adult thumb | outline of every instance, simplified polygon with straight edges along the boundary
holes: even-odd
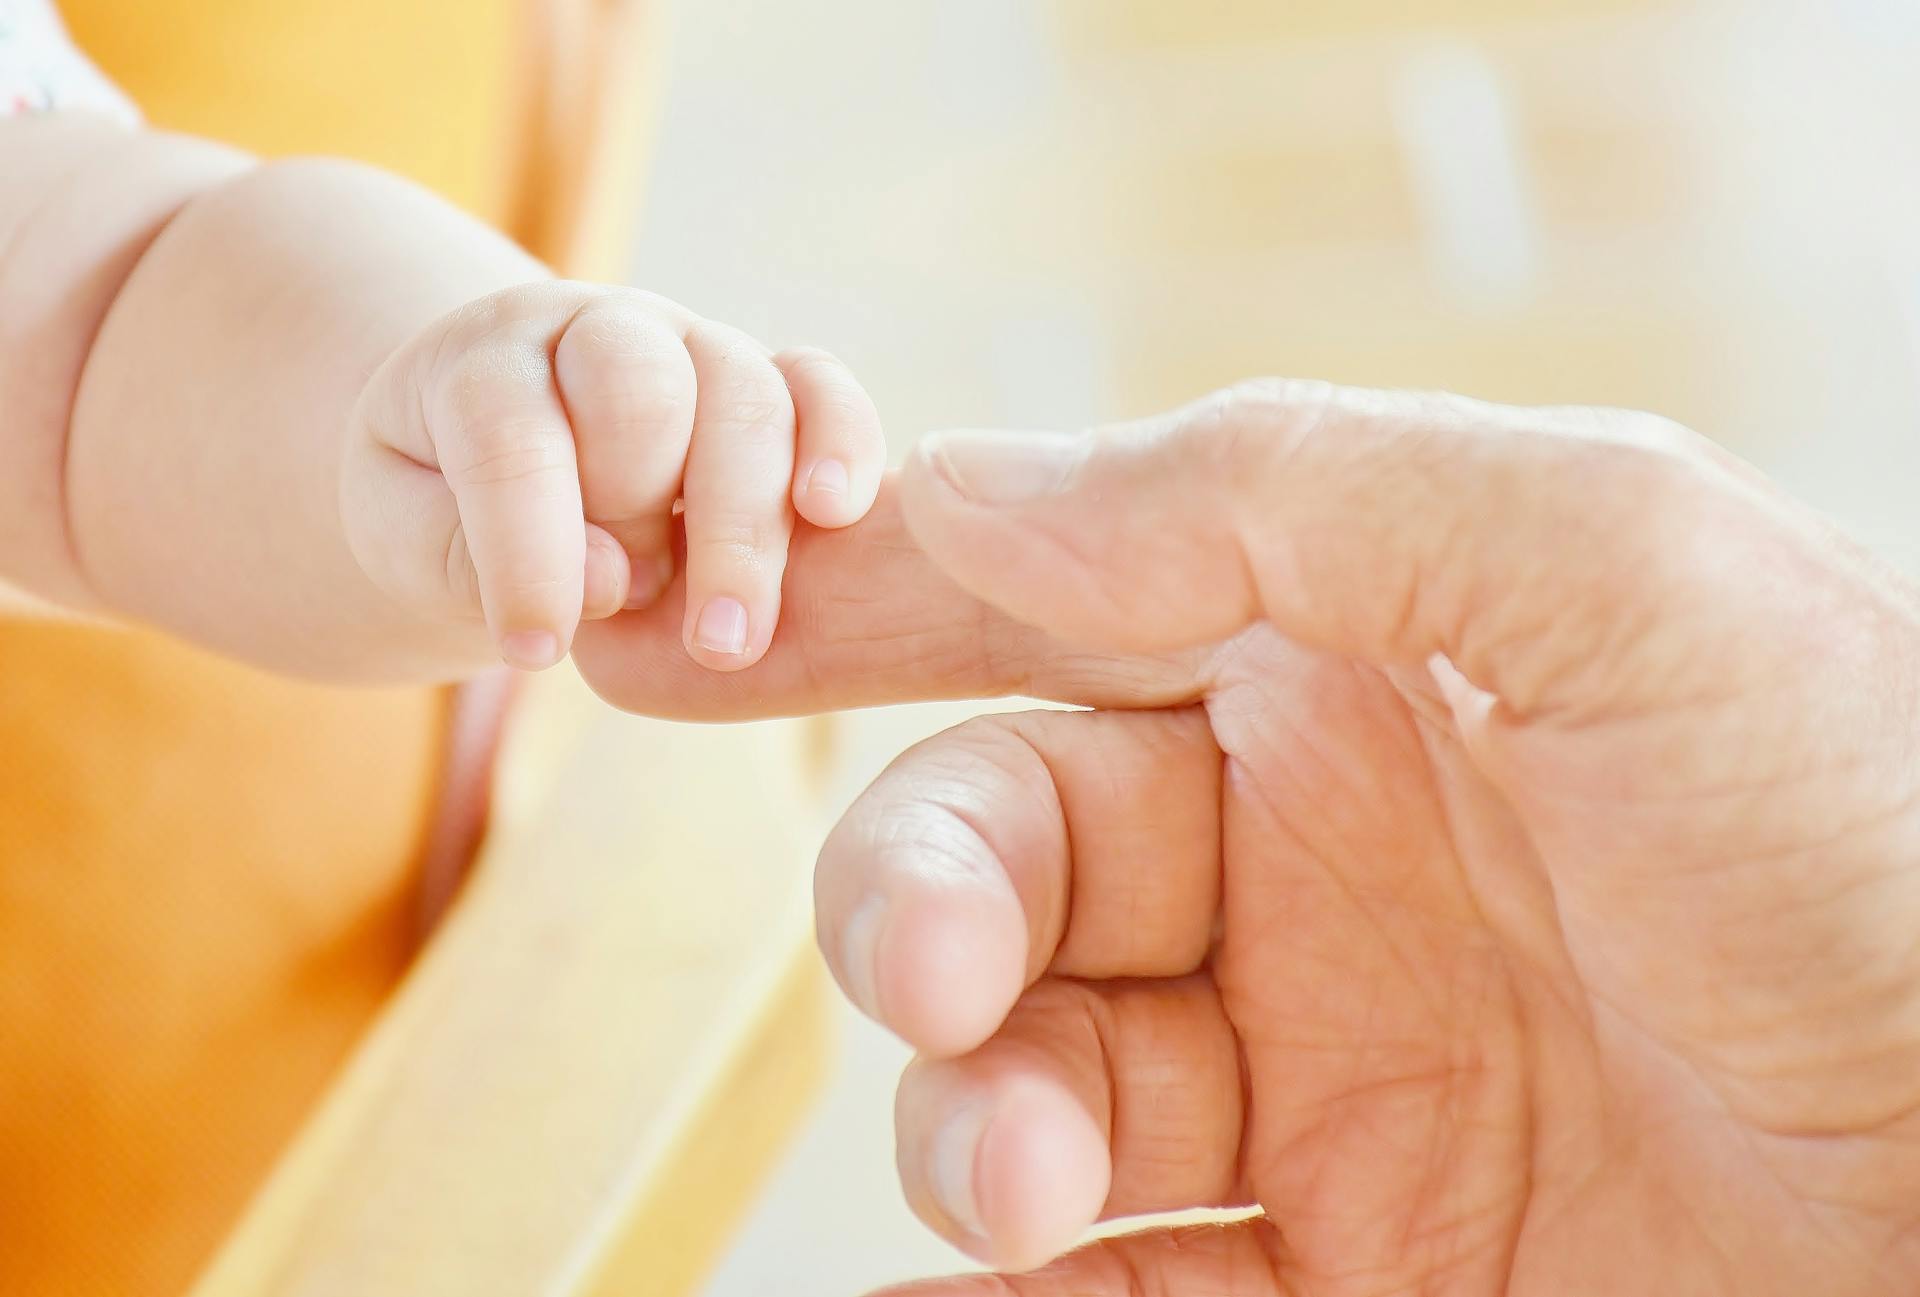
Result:
[[[1214,642],[1263,619],[1293,640],[1383,666],[1421,663],[1440,653],[1473,683],[1518,707],[1550,706],[1597,685],[1594,655],[1631,655],[1636,632],[1677,609],[1697,621],[1704,602],[1729,598],[1728,574],[1764,564],[1768,537],[1790,549],[1801,527],[1781,524],[1781,505],[1703,439],[1660,418],[1618,411],[1517,409],[1456,398],[1272,381],[1242,385],[1160,418],[1076,435],[949,431],[925,439],[903,474],[905,517],[918,544],[961,585],[1023,621],[1069,639],[1109,649],[1158,650]]]

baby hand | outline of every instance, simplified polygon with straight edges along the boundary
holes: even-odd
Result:
[[[694,659],[717,670],[738,670],[759,661],[774,634],[794,514],[819,527],[846,527],[869,511],[883,473],[885,450],[875,406],[844,365],[817,349],[772,354],[749,336],[644,292],[557,281],[504,290],[447,316],[390,357],[370,381],[357,407],[342,482],[342,517],[353,554],[376,586],[437,620],[483,624],[501,658],[523,670],[548,667],[566,655],[579,622],[653,603],[672,581],[674,513],[684,501],[687,599],[681,636]]]

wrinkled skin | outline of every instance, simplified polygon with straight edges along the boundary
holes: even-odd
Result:
[[[1095,708],[978,719],[909,751],[853,807],[823,851],[818,886],[823,947],[853,999],[920,1049],[897,1107],[903,1184],[923,1218],[1006,1275],[910,1285],[903,1294],[1206,1297],[1566,1297],[1571,1294],[1908,1294],[1920,1287],[1920,625],[1912,590],[1738,463],[1664,422],[1607,411],[1514,411],[1458,401],[1273,384],[1238,389],[1162,420],[1044,444],[956,434],[927,443],[869,523],[798,558],[791,636],[754,672],[717,686],[632,653],[640,628],[605,627],[581,649],[587,674],[614,701],[726,716],[933,695],[1029,691]],[[1049,1261],[1098,1218],[1228,1204],[1263,1209],[1237,1224],[1136,1232]]]

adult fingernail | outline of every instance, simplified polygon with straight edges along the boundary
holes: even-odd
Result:
[[[973,1103],[952,1114],[935,1133],[930,1162],[931,1191],[942,1212],[959,1232],[981,1238],[986,1237],[976,1193],[976,1169],[979,1148],[991,1115],[983,1104]]]
[[[511,666],[524,671],[538,671],[546,669],[557,663],[562,655],[558,637],[548,631],[522,631],[508,634],[502,638],[500,646],[503,659]]]
[[[873,896],[861,902],[844,924],[841,941],[841,969],[844,988],[850,1000],[869,1017],[880,1020],[880,1008],[878,994],[878,950],[884,924],[886,903],[883,897]]]
[[[1087,453],[1088,443],[1084,437],[1055,433],[1013,433],[988,430],[940,433],[926,441],[925,452],[948,485],[963,498],[986,505],[1016,504],[1058,492]]]
[[[746,646],[748,626],[746,609],[739,600],[727,596],[709,601],[702,609],[696,622],[693,639],[697,645],[712,652],[730,655],[742,654]]]
[[[844,497],[849,493],[850,475],[846,464],[837,459],[823,459],[812,468],[805,482],[805,489],[809,494],[838,497]]]
[[[624,607],[629,610],[637,610],[649,606],[657,600],[672,580],[674,570],[673,559],[667,555],[654,555],[633,560],[631,566],[630,589]]]

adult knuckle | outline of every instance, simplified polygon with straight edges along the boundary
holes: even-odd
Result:
[[[1297,454],[1327,428],[1339,391],[1328,383],[1271,377],[1243,381],[1220,390],[1183,412],[1174,425],[1174,439],[1183,453],[1226,475],[1229,481],[1243,481],[1248,470],[1268,466]]]
[[[1767,547],[1776,529],[1759,497],[1737,485],[1695,434],[1673,421],[1629,412],[1597,410],[1583,416],[1591,425],[1569,443],[1564,424],[1552,427],[1535,447],[1556,458],[1568,489],[1556,493],[1555,516],[1537,518],[1540,527],[1559,537],[1553,554],[1578,557],[1596,605],[1610,609],[1619,634],[1636,625],[1648,629],[1673,616],[1693,616],[1706,607],[1743,608],[1775,580],[1754,558],[1755,546]]]
[[[1644,538],[1656,556],[1674,552],[1671,543],[1684,537],[1717,502],[1719,478],[1678,436],[1679,426],[1651,420],[1635,424],[1634,435],[1597,438],[1581,444],[1568,471],[1592,483],[1591,501],[1609,515],[1625,515],[1623,532],[1616,542],[1631,544],[1634,533]]]
[[[1623,429],[1623,437],[1680,462],[1697,466],[1707,463],[1708,442],[1702,435],[1674,419],[1650,412],[1614,410],[1603,412],[1601,417],[1617,424]]]

